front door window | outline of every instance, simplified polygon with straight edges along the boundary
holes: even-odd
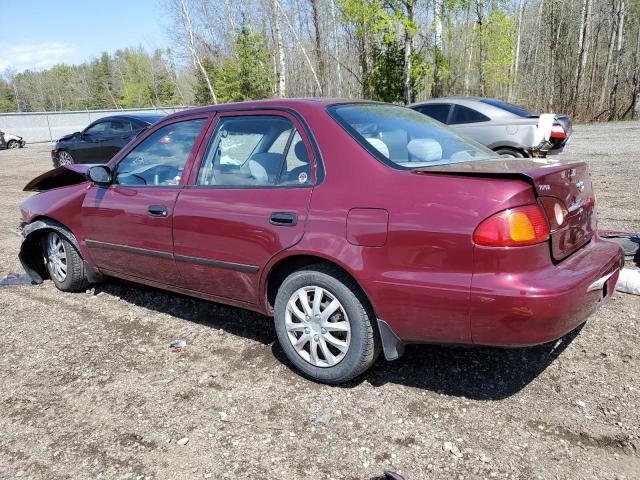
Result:
[[[180,183],[186,163],[193,148],[194,143],[206,121],[205,119],[195,119],[171,124],[157,130],[138,145],[121,160],[116,169],[115,182],[120,185],[143,186],[174,186]]]

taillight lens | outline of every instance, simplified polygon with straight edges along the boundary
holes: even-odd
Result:
[[[519,246],[532,245],[549,240],[549,225],[543,213],[538,205],[528,205],[510,209],[497,213],[486,219],[477,227],[473,235],[474,242],[479,245],[503,247],[508,246]]]
[[[553,138],[563,139],[567,138],[567,135],[564,129],[561,124],[557,123],[555,123],[552,127],[550,136]]]

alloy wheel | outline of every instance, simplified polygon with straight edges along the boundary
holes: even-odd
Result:
[[[351,327],[349,319],[343,306],[335,295],[322,287],[316,286],[308,286],[296,290],[288,301],[285,316],[285,326],[288,338],[298,355],[307,362],[318,367],[332,367],[341,361],[348,351],[351,339]]]
[[[58,161],[59,165],[66,165],[73,164],[73,157],[69,153],[65,151],[61,151],[58,155]]]
[[[10,149],[14,149],[19,147],[19,143],[17,141],[13,140],[8,142],[7,147]]]
[[[59,282],[64,282],[67,277],[67,253],[63,242],[59,235],[55,232],[51,232],[48,236],[47,241],[47,259],[50,266],[50,273],[55,276]]]

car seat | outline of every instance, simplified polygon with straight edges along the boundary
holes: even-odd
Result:
[[[252,177],[261,183],[270,184],[274,184],[282,163],[282,154],[267,152],[262,153],[257,153],[251,156],[248,163],[249,169]]]

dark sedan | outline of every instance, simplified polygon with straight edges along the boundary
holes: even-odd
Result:
[[[164,115],[155,114],[129,114],[105,117],[93,122],[82,131],[67,135],[58,140],[51,153],[54,167],[77,163],[106,163],[117,153],[133,138],[139,133],[161,119]]]

